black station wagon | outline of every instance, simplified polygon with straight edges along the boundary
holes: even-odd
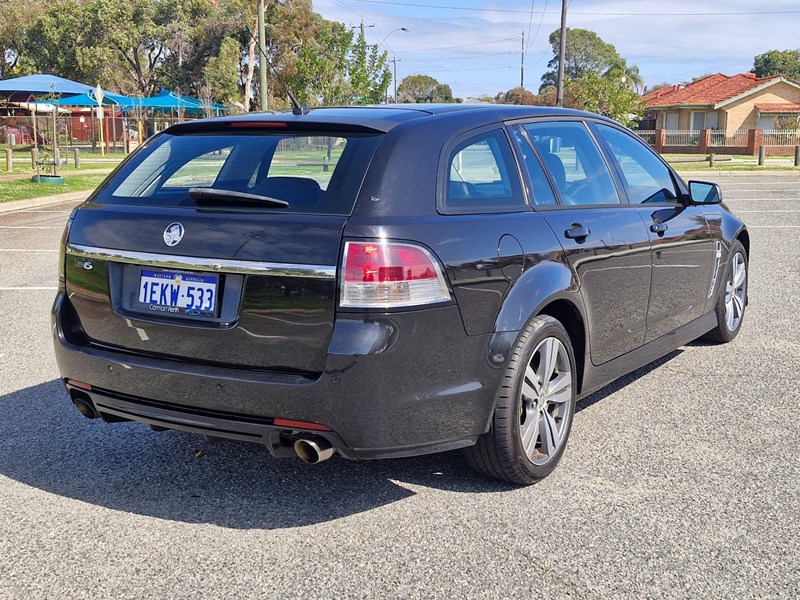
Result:
[[[730,342],[740,329],[747,301],[748,231],[723,205],[716,184],[683,181],[651,149],[619,124],[594,114],[552,108],[466,105],[405,105],[315,109],[306,114],[252,114],[179,124],[150,139],[132,155],[72,214],[63,237],[60,285],[53,309],[55,345],[59,368],[74,405],[86,417],[147,423],[154,429],[174,429],[265,444],[273,455],[320,463],[336,453],[348,459],[399,457],[463,448],[472,467],[491,477],[526,485],[551,473],[564,451],[578,398],[702,335],[715,342]]]

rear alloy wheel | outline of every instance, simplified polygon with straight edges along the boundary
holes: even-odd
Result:
[[[479,439],[477,444],[466,451],[468,461],[474,469],[492,478],[519,484],[530,484],[548,475],[556,466],[564,451],[570,431],[575,407],[576,380],[574,355],[568,334],[560,322],[548,315],[533,318],[520,335],[508,366],[498,397],[491,429]]]
[[[735,239],[730,249],[728,262],[726,266],[725,276],[723,289],[720,290],[715,308],[718,325],[704,336],[706,340],[718,343],[726,343],[732,341],[738,333],[741,327],[747,303],[748,263],[747,255],[741,243]]]

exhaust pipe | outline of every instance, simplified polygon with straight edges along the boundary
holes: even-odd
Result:
[[[76,397],[72,399],[77,410],[84,416],[90,419],[94,419],[98,417],[97,411],[95,409],[91,401],[81,397]]]
[[[316,436],[312,438],[297,439],[294,444],[294,449],[298,457],[306,463],[315,464],[325,461],[332,457],[335,451],[331,444],[324,438]]]

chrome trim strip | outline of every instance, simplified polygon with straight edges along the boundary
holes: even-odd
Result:
[[[248,275],[267,275],[285,277],[299,277],[319,279],[336,279],[336,265],[314,265],[249,261],[169,255],[100,248],[75,244],[66,244],[66,253],[75,257],[173,269],[219,272]]]

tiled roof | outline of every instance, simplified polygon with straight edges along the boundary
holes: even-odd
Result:
[[[745,73],[732,76],[717,73],[691,83],[685,86],[655,97],[644,96],[647,108],[683,105],[713,105],[727,100],[764,84],[781,76],[762,78],[757,77],[752,73]]]
[[[800,113],[800,103],[756,103],[755,108],[761,113]]]

